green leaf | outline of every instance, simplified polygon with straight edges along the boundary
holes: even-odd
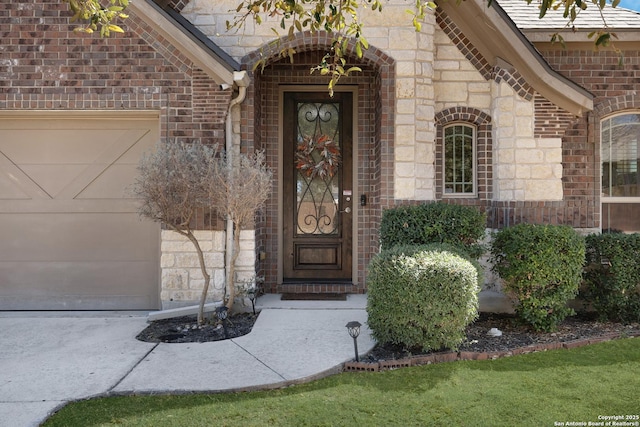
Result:
[[[114,32],[120,33],[124,33],[124,30],[120,27],[116,25],[112,24],[108,25],[108,30]]]
[[[596,46],[606,46],[609,44],[610,40],[610,33],[602,33],[598,38],[595,43]]]
[[[543,0],[541,6],[540,4],[540,8],[539,19],[542,19],[545,15],[546,14],[549,3],[550,0]]]
[[[357,42],[355,48],[357,57],[360,58],[362,58],[363,54],[361,43]]]

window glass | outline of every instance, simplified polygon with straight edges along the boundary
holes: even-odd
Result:
[[[639,148],[640,132],[640,113],[615,115],[601,122],[602,174],[603,229],[613,229],[621,231],[640,231],[637,220],[638,206],[625,206],[625,204],[635,204],[640,203],[640,175],[638,170],[640,162]]]
[[[467,195],[475,193],[475,128],[471,126],[462,124],[456,124],[444,128],[444,173],[443,182],[445,195],[458,194],[463,194]]]
[[[640,197],[640,182],[638,172],[639,157],[638,144],[640,137],[640,114],[626,114],[613,117],[602,122],[602,189],[604,197]]]

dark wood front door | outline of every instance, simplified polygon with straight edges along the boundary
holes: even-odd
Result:
[[[283,219],[283,233],[284,253],[283,282],[341,282],[350,282],[352,278],[352,218],[353,214],[352,163],[352,93],[336,92],[332,99],[325,93],[308,93],[288,92],[284,94],[283,163]]]

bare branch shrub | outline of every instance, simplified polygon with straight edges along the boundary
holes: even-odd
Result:
[[[197,323],[202,324],[204,320],[204,307],[211,279],[206,267],[202,250],[193,232],[192,221],[198,208],[212,209],[223,218],[233,222],[233,245],[230,249],[231,257],[230,267],[226,273],[225,299],[227,307],[231,310],[236,294],[236,288],[234,282],[235,264],[239,254],[241,230],[253,225],[256,211],[262,208],[271,191],[272,185],[272,172],[266,165],[264,152],[258,152],[252,155],[240,155],[232,163],[226,155],[218,153],[217,147],[212,147],[197,143],[159,143],[154,152],[144,156],[138,165],[139,176],[133,187],[133,194],[142,201],[139,211],[140,215],[160,223],[189,239],[195,247],[205,283],[200,300]]]
[[[253,226],[256,212],[263,208],[268,197],[272,190],[272,171],[267,166],[264,152],[260,151],[250,155],[240,154],[237,159],[230,160],[228,156],[221,156],[217,163],[210,165],[209,176],[212,185],[209,186],[209,197],[218,213],[232,221],[234,225],[233,236],[234,240],[229,271],[226,275],[227,307],[231,310],[235,297],[236,290],[234,284],[235,264],[239,254],[241,230]]]
[[[217,148],[198,143],[157,143],[156,151],[144,155],[138,166],[139,175],[133,187],[133,193],[143,201],[138,211],[141,216],[163,224],[178,233],[188,238],[195,247],[204,279],[204,285],[200,301],[200,308],[198,314],[198,323],[203,324],[204,305],[210,284],[210,275],[207,271],[202,250],[193,232],[191,221],[199,208],[210,208],[207,176],[209,171],[215,168]]]

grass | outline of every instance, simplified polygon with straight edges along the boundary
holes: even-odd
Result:
[[[501,426],[523,425],[551,426],[569,422],[598,422],[598,416],[639,414],[638,393],[640,386],[640,338],[617,340],[571,350],[557,350],[490,361],[463,361],[376,373],[345,373],[303,385],[263,392],[166,396],[142,396],[101,398],[69,404],[45,422],[44,426],[218,426]]]

